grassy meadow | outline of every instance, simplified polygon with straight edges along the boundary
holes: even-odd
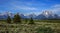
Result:
[[[34,20],[34,24],[28,24],[29,20],[28,21],[22,20],[22,23],[16,23],[18,24],[14,23],[8,23],[4,20],[0,20],[0,33],[60,33],[60,20]]]

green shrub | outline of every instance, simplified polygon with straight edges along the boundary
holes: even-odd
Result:
[[[11,23],[11,19],[9,15],[7,18],[7,23]]]
[[[29,23],[30,24],[34,24],[33,18],[31,16]]]
[[[16,23],[21,23],[21,18],[19,14],[18,13],[15,15],[14,16],[13,22]]]
[[[37,29],[37,33],[54,33],[54,30],[52,28],[48,27],[40,27],[38,28]]]

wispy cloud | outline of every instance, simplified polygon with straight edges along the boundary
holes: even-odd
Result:
[[[59,14],[60,12],[60,4],[56,4],[52,6],[50,7],[52,8],[48,9],[49,10],[55,13]]]
[[[60,11],[60,4],[55,4],[57,5],[52,6],[52,9],[56,11]]]
[[[27,10],[36,10],[38,9],[33,7],[21,6],[15,6],[16,9]]]
[[[11,11],[12,9],[17,10],[28,10],[26,11],[33,10],[31,11],[35,10],[38,10],[38,8],[31,6],[34,4],[31,2],[25,2],[15,1],[10,3],[11,7]]]
[[[51,7],[57,8],[60,8],[60,4],[57,4]]]
[[[3,11],[1,12],[6,11],[4,12],[9,11],[16,13],[14,12],[27,13],[31,13],[32,12],[38,14],[36,13],[40,14],[38,13],[42,12],[42,10],[46,10],[44,9],[49,10],[50,10],[54,12],[59,13],[60,11],[60,3],[59,5],[60,2],[56,0],[1,0],[3,1],[0,0],[0,9],[1,11],[0,12]],[[49,7],[52,6],[51,8]],[[54,4],[55,4],[55,5],[54,6]]]

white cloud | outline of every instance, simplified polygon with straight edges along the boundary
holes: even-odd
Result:
[[[18,7],[19,9],[26,10],[37,10],[37,8],[31,7]]]
[[[57,5],[51,6],[54,8],[60,8],[60,4],[55,4]]]
[[[52,8],[49,9],[48,10],[58,14],[60,13],[60,4],[56,4],[50,7]]]
[[[35,10],[39,10],[37,8],[33,7],[23,6],[13,5],[12,9],[17,10],[28,10],[26,11],[33,10],[31,11]]]
[[[60,4],[55,5],[53,6],[53,10],[58,11],[60,11]]]

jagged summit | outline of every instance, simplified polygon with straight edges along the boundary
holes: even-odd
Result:
[[[33,13],[33,14],[28,15],[29,17],[33,17],[37,16]]]
[[[59,16],[51,11],[44,11],[35,18],[37,19],[58,19],[59,17]]]
[[[42,14],[45,15],[52,15],[53,14],[52,11],[43,11]]]
[[[25,18],[31,18],[31,17],[35,19],[54,19],[52,18],[58,19],[59,18],[60,20],[60,16],[59,16],[51,11],[44,11],[38,15],[34,14],[35,13],[31,14],[27,15],[27,16],[23,14],[18,13],[20,14],[18,15],[20,15],[22,19]],[[7,12],[3,13],[0,13],[0,19],[5,18],[6,19],[8,15],[12,17],[13,18],[15,14]]]
[[[42,15],[43,15],[48,18],[50,16],[54,16],[54,13],[51,11],[46,11],[48,10],[44,11],[43,10]]]

